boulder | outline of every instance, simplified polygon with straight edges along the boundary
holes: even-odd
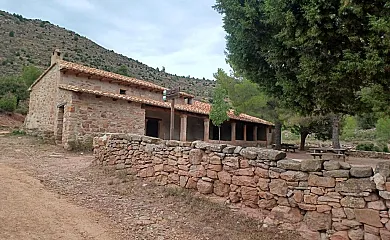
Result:
[[[218,178],[222,183],[227,184],[231,184],[231,180],[232,180],[231,176],[228,172],[224,171],[220,171],[222,172],[218,172]]]
[[[247,159],[256,159],[258,154],[256,148],[245,148],[240,151],[240,155]]]
[[[275,206],[271,211],[269,215],[270,218],[280,222],[282,222],[297,223],[302,221],[303,217],[301,214],[299,209],[297,208],[293,208],[286,206]]]
[[[323,160],[316,160],[306,159],[301,161],[301,169],[302,171],[311,172],[316,172],[321,170],[322,168]]]
[[[336,185],[335,191],[338,192],[348,192],[359,193],[364,191],[371,192],[376,189],[375,184],[375,183],[368,178],[362,178],[358,179],[349,179],[346,181],[341,182],[337,182]]]
[[[351,176],[360,178],[371,177],[373,173],[372,168],[369,166],[355,166],[351,168],[350,171]]]
[[[349,163],[345,162],[339,162],[340,164],[341,169],[346,169],[347,170],[351,168],[351,165]]]
[[[236,148],[236,146],[229,145],[225,147],[222,151],[224,153],[229,154],[233,154]]]
[[[190,149],[189,156],[189,160],[191,164],[196,165],[201,164],[203,155],[203,151],[199,149],[192,149],[191,151]]]
[[[269,184],[269,188],[271,193],[275,195],[285,197],[287,194],[288,190],[288,186],[285,180],[277,179],[272,179],[270,183]]]
[[[309,186],[322,187],[327,187],[332,188],[330,187],[335,187],[336,183],[334,178],[330,177],[321,177],[314,174],[310,174],[308,178],[308,184]]]
[[[324,165],[324,169],[328,171],[335,170],[337,170],[341,168],[340,163],[337,161],[336,161],[330,160],[332,161],[325,161],[323,165]]]
[[[327,177],[342,178],[348,178],[349,176],[350,171],[349,170],[345,170],[339,169],[341,170],[333,170],[327,171],[323,171],[323,176]]]
[[[379,212],[378,210],[368,209],[355,209],[355,214],[356,220],[362,223],[367,224],[371,226],[378,227],[383,227],[383,225],[380,220]]]
[[[386,178],[387,177],[385,177],[379,173],[374,173],[376,174],[372,177],[372,181],[373,180],[375,184],[377,189],[380,190],[385,190],[386,186],[385,184]]]
[[[200,179],[197,183],[197,188],[200,193],[205,194],[209,194],[213,192],[213,183],[207,181],[201,180]]]
[[[386,178],[390,176],[390,162],[381,162],[377,164],[375,168],[375,174],[378,173],[384,177]]]
[[[281,160],[277,162],[277,167],[280,168],[287,170],[295,170],[299,171],[301,168],[301,162],[294,160]]]
[[[214,190],[213,190],[216,195],[219,196],[224,197],[229,196],[230,188],[231,187],[227,184],[222,183],[222,182],[217,180],[217,181],[214,182]]]
[[[390,192],[386,191],[379,191],[379,195],[383,198],[387,200],[389,200],[390,198]]]
[[[307,211],[304,217],[304,221],[310,230],[317,231],[323,230],[327,230],[331,229],[332,225],[332,215],[328,213],[321,213],[314,211]]]
[[[363,198],[348,196],[347,196],[340,200],[340,204],[344,207],[355,208],[364,208],[365,206],[365,202]]]

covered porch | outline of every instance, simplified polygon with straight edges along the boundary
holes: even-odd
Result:
[[[221,129],[221,143],[244,146],[266,146],[272,144],[272,126],[264,124],[248,122],[232,119],[222,124]],[[212,124],[207,115],[197,114],[181,111],[175,111],[174,122],[174,133],[173,140],[188,141],[202,140],[208,142],[219,143],[218,128]],[[147,106],[145,108],[145,135],[168,140],[170,137],[170,110],[162,108]]]

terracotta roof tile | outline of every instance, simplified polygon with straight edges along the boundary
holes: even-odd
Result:
[[[75,72],[89,74],[105,78],[123,82],[124,83],[128,83],[154,90],[158,91],[162,91],[166,89],[167,88],[146,81],[137,79],[135,78],[129,77],[114,73],[98,69],[89,67],[75,63],[62,60],[59,63],[61,71],[62,70],[70,70]],[[180,92],[181,95],[185,97],[189,97],[193,98],[194,96],[190,94],[184,92]]]
[[[113,93],[105,92],[94,90],[81,88],[71,85],[59,85],[59,88],[62,89],[71,91],[76,92],[81,92],[93,94],[100,96],[103,96],[112,98],[119,99],[146,104],[166,108],[170,108],[170,103],[149,99],[126,95],[117,94]],[[210,104],[198,101],[193,101],[193,104],[190,105],[186,104],[175,104],[175,109],[183,111],[205,115],[209,115],[211,108]],[[233,111],[230,111],[228,114],[229,118],[248,122],[259,123],[267,125],[274,125],[267,121],[245,114],[235,115]]]

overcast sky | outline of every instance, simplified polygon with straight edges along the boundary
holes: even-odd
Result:
[[[211,8],[215,0],[0,0],[0,9],[13,13],[18,13],[27,18],[37,18],[42,19],[74,31],[96,42],[104,47],[142,62],[155,68],[165,66],[167,72],[185,76],[189,75],[200,78],[205,77],[211,79],[214,72],[219,68],[229,69],[226,63],[224,54],[225,42],[221,16]]]

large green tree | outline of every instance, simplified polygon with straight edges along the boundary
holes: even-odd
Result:
[[[361,1],[339,0],[299,0],[217,0],[215,9],[223,15],[224,27],[227,34],[227,58],[235,70],[243,74],[247,79],[257,82],[269,95],[278,97],[283,105],[294,109],[305,114],[334,114],[334,128],[333,135],[338,135],[339,122],[341,114],[355,113],[364,110],[361,105],[359,93],[363,85],[372,84],[377,84],[384,88],[390,89],[387,84],[390,79],[390,19],[389,15],[390,3],[386,0]],[[338,147],[338,141],[333,141],[334,147]]]

